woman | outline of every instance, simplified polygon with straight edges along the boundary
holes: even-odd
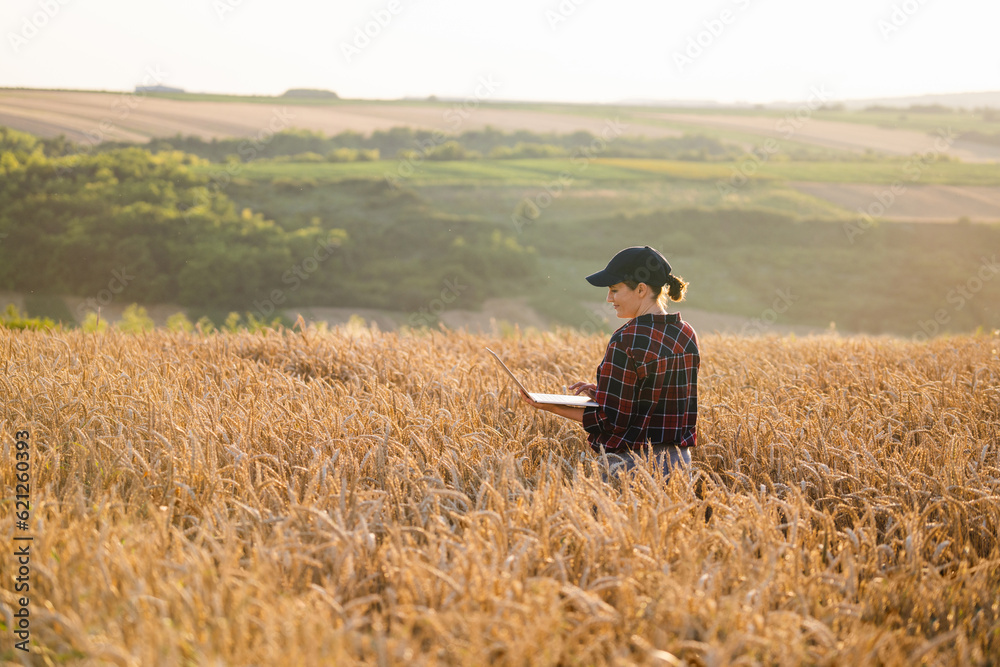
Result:
[[[626,248],[614,256],[605,269],[586,277],[592,285],[609,287],[607,301],[612,303],[618,317],[629,321],[611,336],[604,358],[597,371],[597,384],[578,382],[569,387],[576,394],[584,393],[598,403],[597,407],[580,408],[536,403],[523,393],[521,398],[532,406],[582,423],[591,446],[598,454],[607,454],[612,472],[633,469],[639,456],[648,453],[654,456],[666,476],[672,468],[690,463],[689,448],[696,444],[697,395],[697,376],[700,360],[696,332],[677,313],[667,314],[668,300],[682,301],[688,284],[672,274],[670,264],[658,251],[646,246]]]

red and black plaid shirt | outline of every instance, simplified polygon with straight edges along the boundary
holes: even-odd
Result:
[[[647,444],[669,444],[685,447],[696,445],[697,391],[697,376],[700,360],[697,337],[692,327],[681,319],[679,313],[665,314],[645,314],[628,322],[612,335],[603,360],[597,371],[597,389],[594,400],[600,405],[584,409],[583,422],[591,446],[596,450],[640,449]]]

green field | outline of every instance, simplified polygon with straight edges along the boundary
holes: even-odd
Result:
[[[780,159],[780,155],[767,159],[748,155],[746,159],[733,162],[702,162],[617,158],[598,158],[588,161],[570,158],[519,160],[410,161],[400,159],[361,163],[300,163],[261,161],[238,165],[236,176],[254,180],[271,179],[311,179],[317,182],[335,182],[354,179],[388,179],[423,185],[472,184],[505,185],[545,185],[563,175],[578,183],[594,184],[673,180],[694,181],[728,181],[740,174],[750,180],[804,181],[889,184],[898,181],[909,181],[916,169],[921,183],[951,185],[1000,185],[1000,164],[974,164],[917,157],[863,161],[795,162]],[[202,165],[194,168],[199,173],[210,176],[225,169],[219,165]]]

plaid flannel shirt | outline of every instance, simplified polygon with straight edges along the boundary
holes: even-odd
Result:
[[[681,319],[679,313],[665,314],[646,314],[627,322],[612,335],[603,360],[597,371],[597,388],[594,399],[600,406],[584,409],[583,424],[592,448],[599,452],[603,448],[608,451],[643,448],[647,444],[669,444],[685,447],[696,445],[697,391],[697,376],[700,360],[697,337],[692,327]]]

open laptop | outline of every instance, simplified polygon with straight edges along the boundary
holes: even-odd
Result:
[[[497,354],[488,348],[484,348],[491,354],[519,388],[519,389],[525,393],[535,402],[548,404],[581,407],[598,406],[598,404],[585,395],[555,394],[549,394],[529,392],[514,374],[504,363]]]

